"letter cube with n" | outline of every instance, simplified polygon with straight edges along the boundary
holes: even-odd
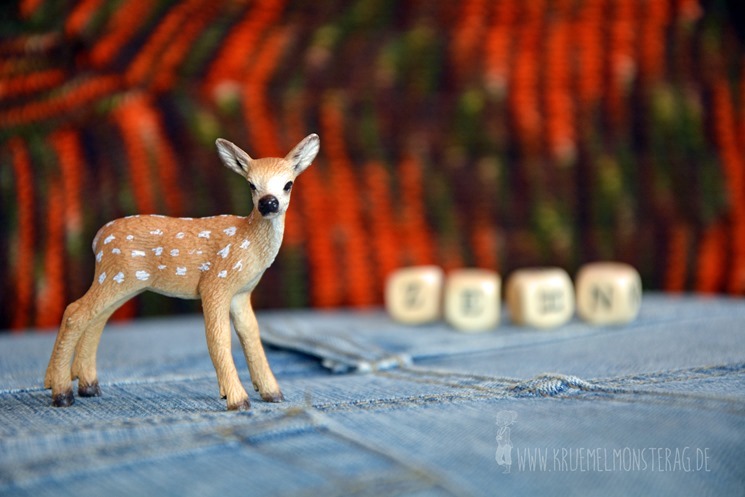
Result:
[[[392,319],[405,324],[421,324],[434,321],[440,318],[443,280],[443,271],[437,266],[419,266],[396,270],[387,279],[385,293],[385,306]]]
[[[623,263],[605,262],[587,264],[581,267],[576,276],[576,290],[577,310],[580,317],[591,324],[605,325],[610,324],[621,324],[631,321],[636,318],[640,310],[642,289],[640,274],[631,266]]]
[[[496,272],[478,269],[462,269],[448,273],[445,286],[444,313],[446,321],[458,330],[469,332],[485,331],[497,325],[500,317],[500,290],[501,278]]]
[[[574,290],[570,277],[562,268],[531,268],[517,270],[509,278],[506,291],[507,304],[512,319],[516,324],[544,328],[558,326],[567,322],[572,316],[574,312]]]

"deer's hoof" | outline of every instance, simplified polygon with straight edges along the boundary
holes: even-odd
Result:
[[[260,394],[262,398],[265,402],[279,403],[284,401],[284,397],[281,391],[275,392],[265,392]]]
[[[67,407],[71,406],[74,402],[74,397],[71,389],[65,392],[53,396],[52,401],[52,405],[55,407]]]
[[[250,402],[248,398],[246,398],[246,399],[236,404],[229,404],[228,406],[228,410],[233,411],[249,411],[251,406],[250,407]]]
[[[96,397],[101,396],[101,390],[98,381],[95,381],[87,385],[79,384],[78,389],[78,395],[81,397]]]

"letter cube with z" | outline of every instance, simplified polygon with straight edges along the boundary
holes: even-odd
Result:
[[[444,312],[446,321],[452,326],[461,331],[468,332],[485,331],[497,325],[499,321],[501,304],[500,297],[501,278],[495,271],[476,269],[462,269],[448,273],[445,285]]]
[[[570,320],[575,310],[574,290],[570,277],[562,268],[529,268],[517,270],[511,275],[507,283],[506,294],[507,305],[513,322],[519,325],[525,325],[540,328],[548,328],[561,325]]]
[[[385,306],[393,320],[406,324],[421,324],[436,321],[441,317],[441,307],[443,280],[443,270],[436,266],[420,266],[400,269],[391,274],[387,279],[385,293]]]
[[[603,325],[621,324],[629,322],[636,318],[640,310],[642,290],[640,274],[631,266],[623,263],[607,262],[588,263],[580,268],[576,276],[576,295],[578,315],[584,320],[592,324]]]

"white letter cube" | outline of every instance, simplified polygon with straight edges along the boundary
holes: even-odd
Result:
[[[509,278],[506,291],[507,302],[512,321],[519,325],[525,325],[540,328],[548,328],[562,325],[571,319],[575,309],[574,290],[571,280],[567,272],[559,268],[529,268],[515,271]]]
[[[500,317],[500,292],[501,278],[496,272],[487,270],[473,269],[461,269],[448,273],[445,285],[444,312],[445,320],[452,326],[461,331],[470,332],[485,331],[497,325]]]
[[[600,325],[627,323],[635,319],[640,311],[642,290],[640,274],[631,266],[623,263],[605,262],[587,263],[579,269],[576,278],[576,295],[578,316],[589,323]]]
[[[438,320],[441,315],[443,276],[443,270],[436,266],[417,266],[396,270],[387,279],[385,293],[385,306],[390,316],[396,321],[406,324],[422,324]]]

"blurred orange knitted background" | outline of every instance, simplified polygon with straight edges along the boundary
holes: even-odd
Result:
[[[745,60],[740,2],[721,0],[469,0],[458,1],[370,0],[295,2],[283,0],[23,0],[0,11],[0,302],[0,328],[57,327],[65,306],[85,293],[94,271],[90,243],[101,224],[123,215],[155,213],[192,217],[225,213],[248,214],[249,188],[220,164],[213,145],[217,137],[228,138],[256,157],[282,155],[310,131],[321,135],[321,152],[314,165],[297,180],[281,253],[253,295],[256,307],[361,307],[381,304],[384,278],[398,266],[435,263],[447,269],[466,266],[494,269],[505,275],[517,267],[554,264],[570,271],[591,260],[610,259],[631,263],[639,269],[647,290],[745,293]],[[117,318],[196,311],[199,304],[151,295],[140,296],[118,312]]]

